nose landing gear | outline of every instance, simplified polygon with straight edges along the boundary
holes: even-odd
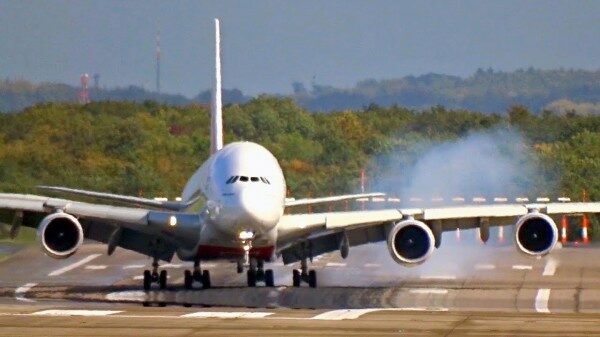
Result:
[[[264,261],[260,260],[252,259],[251,258],[249,268],[247,271],[247,285],[250,287],[256,287],[257,282],[264,282],[265,286],[270,287],[274,287],[274,275],[272,269],[264,269]]]

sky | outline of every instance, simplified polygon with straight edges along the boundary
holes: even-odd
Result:
[[[480,67],[507,71],[530,67],[549,69],[561,67],[594,70],[600,69],[600,1],[399,1],[395,0],[293,1],[154,1],[75,0],[67,1],[0,0],[0,78],[24,79],[36,82],[49,81],[78,85],[81,73],[100,74],[100,85],[108,87],[136,85],[155,90],[155,38],[157,30],[161,30],[161,91],[192,96],[212,86],[214,37],[213,18],[221,18],[224,88],[240,88],[246,94],[291,93],[293,81],[340,87],[351,87],[358,81],[368,79],[387,79],[433,72],[466,77]]]

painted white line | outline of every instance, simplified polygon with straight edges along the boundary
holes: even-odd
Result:
[[[455,280],[456,278],[456,276],[452,275],[424,275],[419,277],[421,278],[419,279],[426,280]]]
[[[497,267],[493,264],[476,264],[474,268],[477,270],[493,270]]]
[[[103,254],[92,254],[74,263],[62,268],[56,270],[48,274],[48,276],[58,276],[69,271],[77,268],[97,258]]]
[[[558,264],[554,259],[550,258],[549,258],[546,264],[543,272],[543,276],[552,276],[555,274]]]
[[[316,320],[337,320],[356,319],[365,314],[376,311],[381,309],[343,309],[339,310],[328,311],[310,318]]]
[[[535,301],[535,308],[537,312],[549,313],[548,303],[550,294],[550,289],[546,288],[542,289],[539,289],[536,296]]]
[[[533,266],[529,265],[514,265],[513,264],[512,269],[517,270],[532,270]]]
[[[377,268],[381,267],[381,264],[370,263],[366,263],[364,266],[364,267],[371,268]]]
[[[142,275],[137,275],[132,278],[135,280],[143,280],[144,276]],[[169,279],[172,277],[169,275],[167,275],[167,279]]]
[[[334,262],[330,262],[325,265],[328,267],[345,267],[346,265],[346,263],[338,263]]]
[[[147,295],[144,291],[121,291],[119,292],[113,292],[106,295],[105,298],[110,301],[144,301]]]
[[[162,265],[159,267],[164,268],[181,268],[182,266],[182,264],[173,264],[170,263]]]
[[[434,288],[417,288],[413,289],[410,289],[409,292],[415,294],[446,294],[448,293],[448,289]]]
[[[207,311],[209,312],[197,312],[178,316],[184,318],[221,318],[225,319],[238,318],[263,318],[271,315],[275,313],[269,312],[213,312]]]
[[[127,269],[140,269],[145,267],[145,265],[141,264],[136,264],[132,265],[127,265],[122,267],[122,269],[126,270]]]
[[[17,288],[15,291],[15,296],[16,300],[26,302],[35,302],[35,300],[25,298],[25,292],[26,294],[29,290],[37,285],[37,283],[29,283]]]
[[[107,268],[107,266],[105,265],[89,265],[85,267],[85,269],[90,270],[103,270]]]
[[[115,314],[123,311],[101,310],[64,310],[52,309],[50,310],[45,310],[32,313],[31,315],[38,316],[105,316]]]

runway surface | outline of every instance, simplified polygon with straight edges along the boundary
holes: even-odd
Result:
[[[391,260],[384,245],[379,244],[353,248],[345,261],[335,253],[315,259],[311,267],[317,270],[319,288],[290,288],[292,268],[276,262],[265,266],[274,269],[276,288],[245,288],[245,274],[237,274],[233,263],[206,263],[202,266],[211,271],[213,290],[183,291],[183,271],[190,265],[177,261],[162,266],[169,272],[169,289],[165,291],[154,290],[147,293],[141,291],[141,273],[152,261],[146,257],[119,249],[113,256],[107,256],[103,245],[87,244],[74,256],[65,260],[54,260],[43,255],[37,246],[21,250],[0,263],[0,336],[33,335],[141,335],[146,330],[174,336],[193,336],[211,331],[210,335],[255,334],[278,335],[288,333],[346,335],[515,335],[600,335],[600,247],[559,248],[550,255],[540,259],[530,258],[518,253],[513,246],[496,247],[479,244],[461,245],[451,242],[437,250],[429,261],[415,268],[401,267]],[[165,303],[167,307],[142,308],[142,301]]]

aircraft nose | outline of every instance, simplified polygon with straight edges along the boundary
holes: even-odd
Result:
[[[240,205],[243,213],[243,217],[253,223],[263,226],[274,226],[278,220],[279,216],[279,212],[276,201],[271,197],[263,193],[257,193],[250,190],[244,190],[240,195]]]

